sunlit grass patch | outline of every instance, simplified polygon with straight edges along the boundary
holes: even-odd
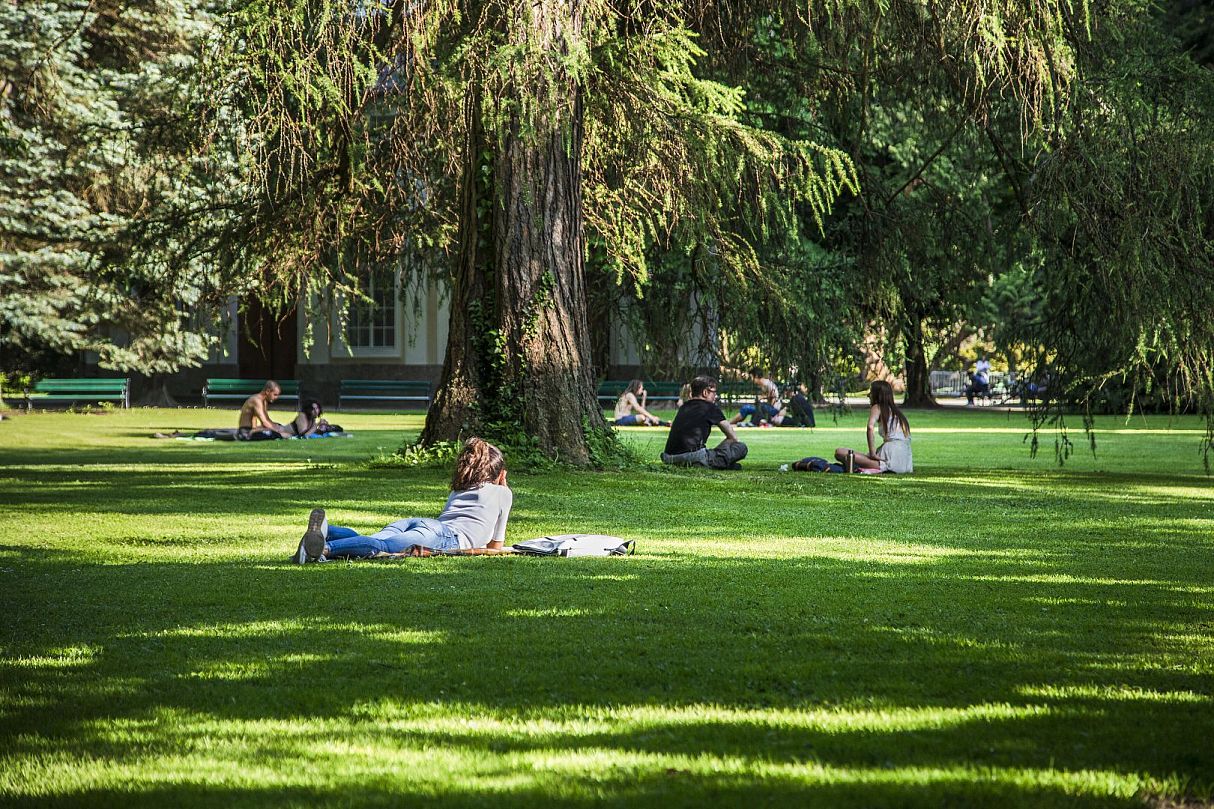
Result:
[[[662,430],[625,433],[650,461],[640,468],[608,473],[512,471],[511,539],[590,529],[638,541],[634,558],[568,560],[479,557],[295,566],[288,563],[312,507],[326,507],[331,523],[372,530],[400,517],[434,515],[447,495],[447,469],[370,469],[366,460],[415,436],[421,415],[340,414],[356,439],[237,447],[152,440],[153,430],[222,425],[220,412],[147,410],[94,416],[36,414],[0,423],[0,607],[0,802],[76,805],[519,805],[1136,806],[1150,794],[1209,801],[1214,776],[1214,683],[1214,496],[1194,451],[1197,422],[1100,421],[1096,456],[1081,447],[1061,469],[1049,450],[1030,458],[1022,416],[988,412],[914,413],[916,475],[870,477],[776,473],[778,463],[864,441],[861,415],[844,416],[817,430],[747,430],[751,451],[740,473],[667,469],[656,461]]]

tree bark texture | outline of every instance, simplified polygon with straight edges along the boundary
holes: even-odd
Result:
[[[916,313],[912,312],[907,315],[908,321],[904,329],[906,341],[906,360],[905,367],[906,383],[904,405],[908,407],[937,407],[930,388],[930,374],[924,344],[922,318]]]
[[[440,383],[429,409],[421,438],[423,445],[458,439],[480,432],[480,420],[477,404],[481,401],[482,379],[481,352],[483,319],[475,316],[484,302],[486,285],[485,264],[489,257],[487,245],[482,244],[485,225],[479,212],[485,209],[491,197],[491,185],[484,182],[482,153],[487,148],[480,122],[480,108],[472,90],[465,101],[466,131],[460,192],[460,245],[452,285],[447,346]]]
[[[582,107],[580,90],[571,78],[565,78],[567,89],[554,109],[536,112],[529,128],[517,118],[503,135],[487,140],[481,134],[475,102],[470,102],[469,140],[462,186],[460,254],[453,289],[448,347],[440,389],[427,417],[423,443],[465,437],[493,423],[534,438],[542,452],[566,462],[581,464],[588,462],[587,431],[606,430],[593,385],[587,315],[581,187]],[[567,0],[541,0],[532,5],[532,31],[542,48],[557,52],[580,36],[580,19]],[[490,154],[487,174],[481,155]]]

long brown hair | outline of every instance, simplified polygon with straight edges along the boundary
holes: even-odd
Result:
[[[452,491],[462,491],[474,488],[484,483],[494,481],[504,468],[504,456],[498,448],[482,439],[473,437],[468,439],[456,462],[451,485]]]
[[[639,392],[643,386],[643,382],[639,379],[632,379],[629,383],[624,391],[620,395],[617,404],[623,402],[627,393],[632,393],[639,403]]]
[[[888,431],[890,425],[895,418],[906,435],[910,434],[909,424],[905,416],[894,401],[892,387],[889,382],[882,380],[877,380],[872,383],[869,396],[871,405],[877,405],[879,409],[880,424]]]

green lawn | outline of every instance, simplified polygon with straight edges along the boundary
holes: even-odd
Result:
[[[136,410],[101,414],[37,414],[0,421],[0,607],[0,805],[148,806],[647,804],[651,805],[1076,806],[1207,805],[1214,787],[1214,481],[1202,471],[1197,419],[1101,420],[1095,458],[1084,447],[1060,470],[1051,449],[1029,458],[1024,418],[985,410],[911,414],[917,473],[908,477],[778,474],[778,463],[864,441],[860,413],[813,430],[747,430],[752,450],[744,472],[671,471],[655,465],[626,473],[513,473],[512,539],[585,529],[638,540],[634,558],[561,560],[480,557],[298,567],[286,563],[313,505],[325,505],[332,521],[370,530],[401,516],[434,515],[447,491],[445,471],[369,468],[367,459],[420,429],[421,415],[340,414],[355,439],[241,445],[151,440],[153,430],[223,426],[231,416],[211,410]],[[661,448],[664,429],[626,433],[651,458]]]

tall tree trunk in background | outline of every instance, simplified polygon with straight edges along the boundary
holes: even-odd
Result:
[[[937,406],[930,389],[930,374],[924,344],[922,322],[922,317],[916,312],[908,312],[904,333],[906,341],[906,355],[905,370],[906,384],[904,405],[908,407],[933,407]]]
[[[460,247],[452,284],[447,347],[440,383],[428,412],[421,438],[423,444],[459,439],[479,431],[484,387],[482,357],[486,326],[485,298],[487,265],[491,258],[490,244],[486,241],[491,221],[486,215],[492,205],[492,185],[482,168],[486,168],[483,156],[488,148],[480,122],[480,109],[472,89],[464,105],[467,121],[460,194]]]
[[[168,392],[167,385],[170,375],[162,373],[156,373],[149,376],[145,391],[134,403],[135,406],[144,407],[178,407],[180,403]]]
[[[587,315],[581,197],[582,113],[581,93],[575,81],[559,70],[549,79],[567,83],[556,109],[536,113],[533,132],[527,132],[518,117],[504,137],[488,142],[479,128],[480,111],[469,102],[470,132],[464,169],[460,254],[454,284],[448,347],[441,383],[422,435],[423,443],[467,437],[495,424],[499,430],[533,437],[544,453],[570,463],[583,464],[590,460],[586,434],[607,430],[593,387]],[[569,0],[538,0],[532,8],[530,36],[559,63],[569,45],[581,39],[580,3],[571,12]],[[492,154],[490,179],[482,170],[481,154]]]

